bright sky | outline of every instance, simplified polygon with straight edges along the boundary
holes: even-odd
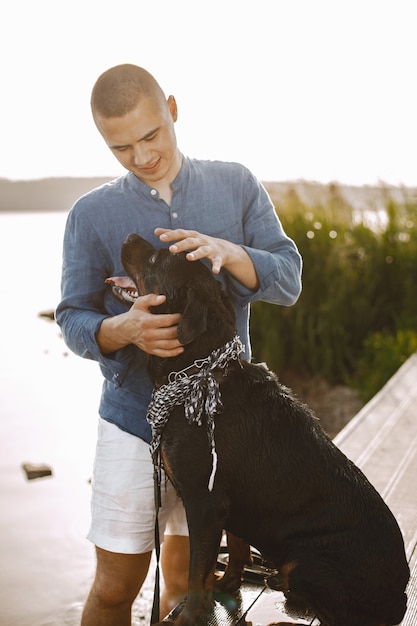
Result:
[[[417,186],[417,49],[415,0],[184,0],[36,0],[12,0],[2,12],[0,46],[1,103],[0,132],[0,177],[23,179],[53,176],[118,175],[123,171],[104,144],[91,119],[89,101],[91,89],[99,74],[115,64],[130,62],[143,66],[154,74],[167,95],[175,94],[179,108],[177,131],[180,149],[188,156],[244,162],[262,181],[276,181],[300,179],[357,184],[385,183]]]

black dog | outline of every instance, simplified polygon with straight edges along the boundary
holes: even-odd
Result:
[[[149,415],[164,467],[183,500],[189,525],[191,553],[189,589],[185,606],[174,624],[188,626],[207,623],[205,618],[213,603],[214,571],[223,528],[230,533],[229,564],[222,585],[229,589],[238,588],[243,566],[249,558],[248,545],[254,546],[279,571],[275,583],[285,594],[309,607],[325,626],[388,626],[400,623],[406,609],[406,586],[409,576],[402,535],[394,517],[380,496],[359,469],[331,442],[310,410],[292,395],[265,366],[252,364],[240,359],[233,309],[219,282],[202,262],[188,262],[182,254],[172,255],[165,249],[158,251],[136,234],[131,234],[121,248],[124,269],[137,286],[139,294],[160,293],[166,295],[166,304],[155,308],[155,313],[178,312],[182,314],[177,336],[186,349],[179,357],[165,359],[149,356],[149,370],[156,388]]]

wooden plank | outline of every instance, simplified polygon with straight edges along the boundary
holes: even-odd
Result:
[[[417,622],[417,549],[415,548],[410,560],[410,569],[411,573],[410,580],[407,591],[408,597],[408,602],[407,611],[405,616],[402,622],[402,626],[416,626]]]
[[[345,454],[357,464],[380,493],[396,517],[404,536],[404,541],[411,572],[410,581],[407,589],[408,599],[408,608],[401,626],[416,626],[417,622],[417,489],[416,485],[417,467],[417,353],[412,355],[380,391],[351,421],[335,438],[334,442],[342,449]]]
[[[413,408],[417,397],[417,352],[409,359],[374,397],[345,427],[334,439],[335,444],[342,449],[345,454],[364,470],[377,489],[384,488],[389,481],[391,471],[397,467],[397,459],[402,456],[403,450],[412,446],[409,440],[410,431],[415,436],[417,429],[415,412]],[[394,459],[391,459],[385,447],[388,443],[390,447],[390,452],[395,451]],[[379,464],[380,460],[374,454],[383,456],[383,468]]]
[[[285,598],[283,593],[266,589],[249,610],[242,620],[238,622],[237,626],[273,626],[273,624],[284,622],[289,625],[295,623],[299,626],[320,626],[320,621],[312,615],[305,615],[290,613],[287,610],[285,603]]]
[[[244,617],[248,611],[263,593],[265,589],[264,585],[247,583],[243,583],[238,594],[231,596],[225,596],[222,598],[217,597],[213,610],[207,617],[206,626],[237,626],[237,624],[244,624]],[[164,621],[176,618],[183,608],[183,602],[170,613]]]

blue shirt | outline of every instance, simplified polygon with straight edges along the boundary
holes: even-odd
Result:
[[[126,308],[115,299],[105,281],[107,277],[125,275],[120,256],[122,243],[130,232],[136,232],[159,249],[163,245],[154,234],[155,227],[191,229],[241,245],[251,257],[259,279],[259,290],[254,292],[246,288],[223,269],[217,277],[231,296],[237,320],[237,331],[245,348],[245,357],[250,360],[249,319],[250,301],[261,300],[288,306],[296,302],[301,290],[301,258],[293,241],[285,235],[270,198],[261,184],[243,165],[184,158],[180,172],[172,183],[173,194],[170,207],[160,198],[158,191],[146,185],[131,172],[86,194],[75,203],[68,216],[63,244],[62,298],[56,312],[56,318],[68,347],[77,355],[98,361],[104,378],[99,415],[123,429],[150,442],[152,433],[145,417],[152,387],[146,368],[146,354],[134,345],[129,345],[111,354],[102,354],[95,338],[103,318],[125,312]]]

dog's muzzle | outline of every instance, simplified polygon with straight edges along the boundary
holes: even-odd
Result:
[[[133,282],[129,277],[110,277],[105,280],[105,283],[111,285],[113,295],[114,295],[117,300],[129,308],[135,302],[139,295],[136,286]]]

